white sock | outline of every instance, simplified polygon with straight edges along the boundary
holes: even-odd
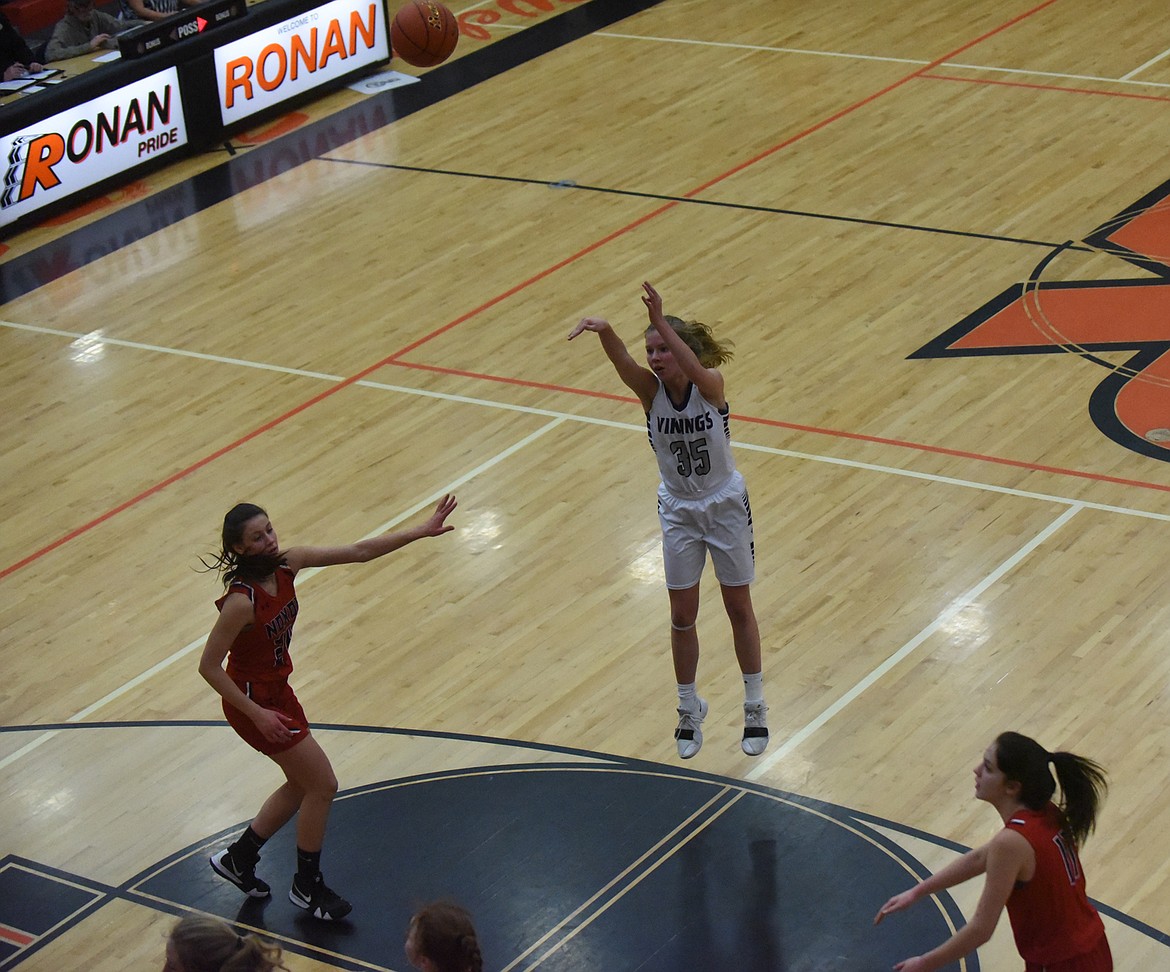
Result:
[[[686,684],[678,683],[677,686],[679,702],[680,707],[685,708],[690,711],[697,711],[699,707],[698,699],[695,682]]]
[[[745,695],[745,705],[764,703],[763,688],[763,677],[762,672],[751,674],[743,674],[743,678]]]

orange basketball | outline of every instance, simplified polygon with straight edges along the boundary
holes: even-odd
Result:
[[[398,11],[391,24],[391,43],[394,52],[406,62],[417,67],[430,67],[440,64],[450,56],[455,48],[459,34],[458,24],[453,14],[445,5],[434,0],[413,0]]]

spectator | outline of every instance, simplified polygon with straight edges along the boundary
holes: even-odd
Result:
[[[282,950],[277,946],[254,935],[239,935],[233,927],[220,919],[203,915],[193,914],[180,918],[168,937],[166,947],[166,963],[162,972],[274,972],[287,969],[281,962]]]
[[[32,50],[0,8],[0,69],[3,81],[18,80],[30,74],[35,74],[43,71],[43,65],[38,62]]]
[[[411,965],[422,972],[482,972],[483,964],[476,932],[468,912],[454,902],[440,901],[424,906],[412,917],[405,944],[406,956]]]
[[[154,21],[162,20],[177,13],[184,7],[194,7],[199,5],[202,0],[120,0],[120,7],[118,18],[124,22],[133,20]]]
[[[66,15],[55,25],[46,49],[46,60],[57,61],[79,56],[101,49],[117,49],[116,37],[120,32],[145,24],[144,20],[122,20],[95,8],[93,0],[66,0]]]

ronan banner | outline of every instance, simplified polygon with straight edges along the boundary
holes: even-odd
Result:
[[[188,139],[176,69],[172,67],[80,104],[17,131],[0,136],[0,159],[3,165],[3,183],[0,187],[0,227],[33,211],[110,178],[119,176],[136,166],[187,145]]]
[[[335,0],[216,49],[214,55],[221,115],[224,127],[367,66],[390,59],[387,18],[382,0]]]

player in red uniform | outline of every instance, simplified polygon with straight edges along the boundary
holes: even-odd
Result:
[[[275,531],[265,511],[252,504],[238,504],[224,518],[221,552],[212,567],[222,571],[226,592],[216,603],[220,613],[202,653],[198,671],[220,695],[227,721],[247,743],[279,764],[287,781],[269,796],[249,827],[232,845],[209,858],[212,868],[251,897],[268,897],[271,888],[254,874],[261,846],[296,814],[298,866],[288,897],[318,919],[335,920],[348,914],[352,905],[325,886],[319,866],[326,822],[338,784],[329,760],[313,736],[303,711],[287,679],[293,668],[289,650],[298,605],[293,581],[299,569],[370,561],[423,537],[435,537],[454,529],[444,522],[457,505],[454,496],[442,497],[431,516],[418,526],[341,546],[280,548]]]
[[[972,920],[946,942],[926,954],[904,960],[893,967],[900,972],[932,972],[960,959],[989,941],[1005,905],[1026,972],[1111,972],[1113,964],[1102,920],[1088,899],[1077,850],[1094,828],[1098,809],[1106,788],[1105,774],[1095,762],[1067,752],[1049,753],[1033,739],[1014,732],[1005,732],[990,746],[975,771],[976,797],[995,806],[1005,825],[987,844],[971,851],[911,889],[891,898],[878,912],[875,923],[924,897],[985,873],[985,885]],[[1051,802],[1057,786],[1048,765],[1052,764],[1064,798],[1061,806]]]

